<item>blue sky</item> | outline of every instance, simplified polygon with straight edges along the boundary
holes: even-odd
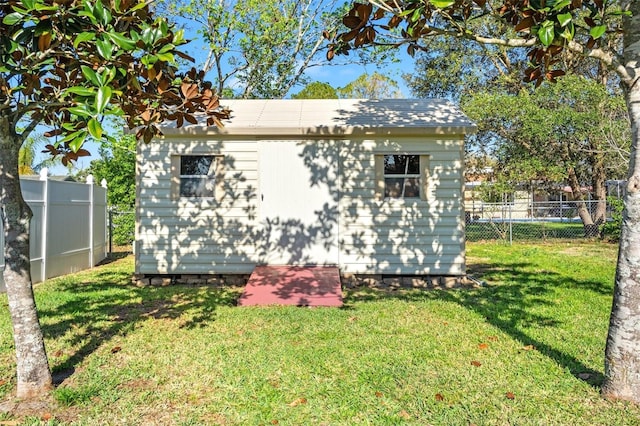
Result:
[[[402,77],[402,72],[411,72],[413,64],[413,60],[405,55],[400,55],[400,62],[394,63],[390,63],[386,66],[382,67],[375,65],[370,65],[366,66],[360,65],[352,65],[320,66],[311,68],[305,73],[311,80],[329,83],[334,87],[342,87],[366,73],[371,75],[375,72],[386,75],[397,82],[404,97],[409,97],[410,93]],[[293,93],[300,91],[300,87],[293,90]]]
[[[342,87],[365,73],[371,74],[377,72],[388,76],[397,82],[403,95],[408,98],[411,94],[402,78],[402,72],[411,72],[413,67],[413,60],[401,48],[398,53],[400,61],[382,67],[375,65],[333,65],[315,66],[308,69],[305,74],[312,81],[318,81],[328,83],[334,87]],[[93,142],[87,142],[84,148],[91,152],[92,156],[80,158],[76,163],[73,173],[87,168],[92,160],[98,158],[98,145]],[[194,33],[189,34],[187,30],[187,36],[193,41],[185,47],[188,52],[196,57],[196,64],[201,63],[204,59],[205,52],[202,58],[197,55],[198,50],[205,51],[198,48],[198,36]],[[65,175],[69,173],[66,168],[62,166],[56,166],[50,170],[50,174],[57,175]],[[291,90],[290,94],[299,92],[303,87],[296,87]]]

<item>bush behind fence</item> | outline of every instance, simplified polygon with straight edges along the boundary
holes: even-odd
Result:
[[[115,208],[116,207],[111,207],[108,212],[109,238],[109,252],[120,251],[115,249],[118,247],[126,247],[129,251],[135,238],[135,211]]]

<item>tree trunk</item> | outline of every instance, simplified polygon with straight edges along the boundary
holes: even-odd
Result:
[[[575,202],[578,215],[582,221],[585,235],[585,237],[594,237],[598,236],[598,225],[594,223],[590,212],[584,200],[584,197],[581,191],[581,187],[574,169],[571,166],[568,171],[568,179],[573,195],[572,200]]]
[[[632,146],[627,193],[624,200],[624,210],[611,316],[605,356],[605,379],[602,389],[603,396],[607,398],[626,400],[640,403],[640,326],[640,249],[640,153],[638,144],[640,135],[640,1],[627,1],[633,16],[624,20],[624,59],[628,73],[631,77],[625,82],[625,87],[632,131]]]
[[[595,155],[595,160],[592,166],[592,192],[596,202],[595,206],[592,206],[592,217],[596,225],[601,226],[606,220],[606,204],[607,192],[605,183],[606,181],[605,161],[602,154]]]
[[[0,216],[4,229],[5,246],[3,251],[6,268],[2,271],[7,293],[16,351],[17,373],[17,397],[22,398],[30,398],[43,394],[51,388],[52,380],[36,308],[32,286],[30,270],[29,237],[29,225],[32,214],[22,195],[18,173],[18,154],[21,140],[14,133],[7,117],[0,115]]]

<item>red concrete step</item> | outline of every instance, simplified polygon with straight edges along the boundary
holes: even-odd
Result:
[[[238,302],[238,306],[267,305],[325,306],[338,307],[343,305],[339,271],[337,267],[306,266],[302,267],[294,266],[257,266],[251,276]]]

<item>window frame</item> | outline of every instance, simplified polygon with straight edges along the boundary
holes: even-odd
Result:
[[[171,155],[172,180],[171,195],[173,200],[210,200],[221,201],[224,194],[224,156],[220,154],[210,153],[188,153],[190,154]],[[207,174],[192,175],[182,173],[182,159],[185,157],[212,157],[212,162]],[[182,190],[182,185],[183,179],[191,179],[196,178],[208,179],[213,182],[210,195],[199,196],[197,195],[183,195]]]
[[[419,200],[425,201],[428,200],[429,179],[430,174],[429,169],[430,155],[424,152],[409,151],[405,152],[383,152],[375,153],[375,199],[379,201],[398,201],[402,200],[406,201]],[[391,197],[385,196],[386,190],[386,184],[385,179],[390,177],[407,178],[418,178],[419,197]],[[405,174],[389,174],[385,173],[385,156],[394,155],[418,156],[419,160],[419,170],[417,174],[413,173]]]

